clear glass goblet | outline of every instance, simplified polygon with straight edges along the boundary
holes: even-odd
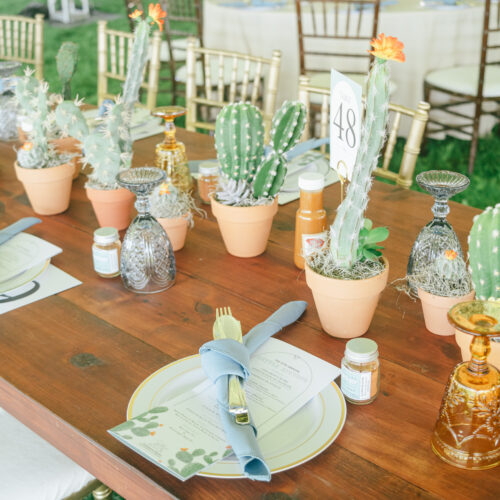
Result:
[[[135,204],[138,214],[127,230],[122,245],[120,261],[121,276],[126,288],[137,293],[154,293],[164,291],[173,285],[175,281],[176,269],[174,252],[170,241],[164,229],[150,213],[149,196],[153,189],[165,180],[166,175],[163,170],[153,167],[138,167],[124,171],[117,175],[117,182],[123,187],[135,193],[137,197]]]
[[[459,173],[445,170],[432,170],[416,175],[416,182],[433,196],[435,201],[432,210],[435,218],[423,228],[414,242],[410,255],[407,267],[407,273],[410,289],[416,294],[416,288],[411,279],[411,275],[417,275],[433,263],[437,256],[441,254],[446,250],[454,250],[463,258],[462,249],[458,238],[451,225],[446,219],[449,212],[448,199],[467,188],[471,181],[465,176]]]

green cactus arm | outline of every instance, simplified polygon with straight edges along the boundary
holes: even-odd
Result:
[[[489,207],[479,215],[475,217],[468,239],[469,247],[468,258],[469,256],[469,269],[475,292],[478,299],[485,300],[491,299],[500,300],[500,203],[493,208]]]
[[[121,162],[121,152],[116,144],[111,142],[101,134],[93,133],[83,139],[82,143],[85,154],[85,162],[90,164],[93,168],[88,178],[99,185],[111,187],[116,184],[116,175],[119,169]]]
[[[304,104],[300,102],[285,101],[281,107],[273,117],[270,135],[270,146],[280,154],[282,154],[289,150],[299,141],[305,126],[306,120],[306,108]]]
[[[255,198],[264,197],[273,197],[278,193],[282,186],[287,172],[286,161],[283,156],[274,151],[272,151],[263,162],[255,177],[253,185],[253,195]]]
[[[372,179],[372,173],[377,166],[378,156],[384,141],[388,115],[389,87],[389,71],[385,60],[376,58],[370,72],[366,102],[366,109],[361,142],[354,168],[352,179],[349,185],[345,199],[338,208],[336,218],[330,229],[330,250],[335,261],[340,267],[349,268],[353,266],[357,259],[357,251],[359,243],[359,233],[363,226],[364,214],[368,201],[368,193],[371,187]]]
[[[77,105],[71,101],[64,101],[58,105],[55,112],[56,122],[57,124],[65,134],[73,137],[82,142],[84,138],[89,135],[89,129],[87,123],[83,114]]]
[[[78,59],[78,45],[72,42],[67,41],[61,45],[56,56],[56,66],[60,81],[61,81],[62,93],[64,100],[71,100],[71,80],[76,70]]]

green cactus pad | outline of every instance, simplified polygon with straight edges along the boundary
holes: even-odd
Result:
[[[89,134],[89,129],[86,121],[80,109],[71,101],[65,101],[60,103],[55,112],[57,124],[65,134],[69,135],[81,141]]]
[[[255,198],[264,197],[274,197],[279,191],[284,181],[287,172],[286,163],[282,155],[278,154],[276,151],[272,151],[263,162],[255,178],[253,185],[253,194]]]
[[[78,58],[78,45],[72,42],[64,42],[61,46],[56,56],[56,66],[62,88],[62,93],[65,100],[71,99],[71,87],[70,83],[76,69]]]
[[[303,103],[296,101],[285,101],[281,107],[276,113],[273,118],[270,134],[270,146],[280,154],[290,150],[299,141],[305,126],[306,120],[306,108]]]

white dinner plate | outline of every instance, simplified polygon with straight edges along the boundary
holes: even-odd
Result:
[[[307,172],[320,172],[326,179],[330,171],[328,160],[319,151],[308,151],[289,162],[286,177],[280,192],[299,192],[298,181],[300,174]]]
[[[290,469],[308,461],[326,449],[338,436],[344,424],[346,416],[346,406],[344,398],[338,386],[333,382],[277,429],[273,430],[258,440],[264,457],[272,473]],[[159,369],[140,384],[130,399],[127,411],[127,420],[135,417],[187,391],[206,380],[199,355],[193,355],[174,362]],[[243,478],[239,463],[234,456],[216,463],[197,475],[224,478]]]
[[[0,293],[5,293],[15,289],[24,285],[32,281],[42,273],[47,267],[50,262],[50,259],[45,260],[47,261],[42,262],[31,268],[1,283],[0,284]]]

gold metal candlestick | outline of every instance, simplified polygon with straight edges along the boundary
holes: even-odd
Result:
[[[182,191],[189,192],[193,190],[193,181],[188,166],[184,144],[176,140],[175,133],[176,129],[174,123],[174,119],[185,114],[187,109],[177,106],[165,106],[156,108],[152,111],[152,115],[163,118],[165,122],[164,141],[156,145],[155,152],[155,166],[166,171],[167,176],[166,181]]]
[[[500,373],[494,366],[487,363],[487,357],[490,351],[490,337],[498,336],[500,331],[500,303],[489,301],[472,301],[457,304],[448,313],[449,322],[458,329],[474,336],[471,346],[471,359],[456,366],[450,376],[442,402],[438,419],[431,440],[432,449],[441,458],[448,463],[457,467],[474,470],[491,468],[500,464]]]

